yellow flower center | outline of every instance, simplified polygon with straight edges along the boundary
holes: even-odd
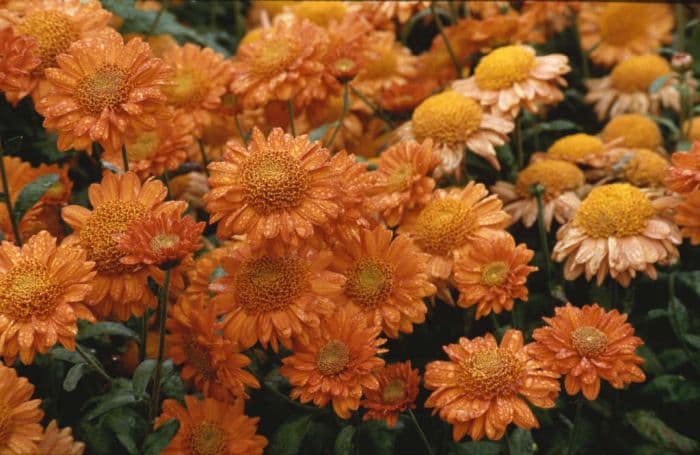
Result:
[[[632,3],[607,3],[601,14],[599,21],[601,41],[609,44],[622,46],[631,42],[648,33],[648,29],[654,26],[649,23],[648,10],[645,5]]]
[[[320,26],[325,27],[333,20],[338,21],[342,20],[346,11],[346,7],[342,2],[332,1],[303,1],[295,5],[294,10],[294,14],[299,17],[307,19]]]
[[[582,171],[575,165],[567,161],[553,160],[537,161],[529,165],[518,174],[516,182],[516,191],[522,197],[531,197],[530,192],[530,187],[534,184],[538,183],[544,186],[547,197],[557,197],[563,192],[578,188],[585,183],[585,177]]]
[[[387,49],[376,49],[378,52],[378,56],[365,62],[362,73],[362,79],[384,79],[392,75],[396,74],[398,67],[398,61],[396,53],[391,47]]]
[[[10,437],[13,431],[14,427],[12,412],[13,409],[4,401],[0,401],[0,446],[4,446]]]
[[[658,55],[651,55],[633,56],[616,65],[610,76],[611,86],[621,92],[642,92],[647,93],[652,83],[658,78],[667,74],[671,73],[671,68],[667,61]]]
[[[275,39],[262,42],[262,46],[252,62],[252,69],[254,73],[260,77],[271,77],[282,71],[285,67],[293,61],[296,56],[297,51],[293,44],[286,40]]]
[[[423,250],[431,254],[445,255],[465,244],[475,226],[475,221],[469,206],[460,200],[452,198],[447,198],[436,200],[427,205],[418,216],[416,224],[415,235]]]
[[[309,186],[309,175],[298,160],[283,152],[277,153],[258,152],[250,155],[243,165],[241,171],[241,175],[245,202],[254,208],[260,214],[266,215],[279,210],[297,206],[303,201]]]
[[[310,288],[308,265],[302,258],[291,256],[277,259],[263,257],[246,261],[236,273],[234,279],[234,297],[237,304],[242,306],[248,314],[256,314],[265,312],[285,309],[292,304],[305,292]]]
[[[394,404],[398,403],[402,401],[406,398],[407,393],[406,388],[406,382],[401,379],[393,379],[386,384],[382,389],[382,401],[387,404]]]
[[[43,70],[56,65],[55,57],[59,54],[67,51],[71,44],[79,39],[79,34],[71,19],[72,18],[63,12],[52,10],[45,10],[43,11],[36,11],[28,15],[17,28],[19,34],[28,35],[36,39],[38,46],[38,55],[41,59],[41,63],[37,71],[43,75]]]
[[[496,261],[485,265],[482,267],[481,272],[480,283],[487,286],[500,286],[507,280],[510,269],[508,264],[502,261]]]
[[[0,277],[0,313],[14,320],[28,321],[33,317],[40,319],[47,317],[54,309],[57,297],[61,294],[61,287],[50,276],[46,267],[31,259],[23,259]]]
[[[111,64],[105,64],[90,75],[87,75],[80,80],[77,85],[76,94],[79,104],[85,109],[92,114],[97,115],[104,109],[114,107],[126,101],[128,97],[129,87],[126,71],[118,66]]]
[[[392,171],[388,177],[387,186],[388,191],[393,192],[401,192],[407,190],[412,177],[414,173],[414,170],[412,166],[407,164],[403,164]]]
[[[205,421],[193,425],[188,434],[186,439],[188,447],[192,455],[224,455],[226,450],[227,440],[226,432],[217,424]]]
[[[571,342],[573,346],[581,356],[588,357],[594,357],[600,355],[606,350],[608,342],[607,336],[602,331],[590,326],[583,326],[574,330],[571,334]]]
[[[177,234],[160,234],[153,237],[150,242],[150,246],[154,251],[159,252],[164,249],[169,249],[175,247],[181,239]]]
[[[178,69],[174,78],[174,85],[166,87],[164,90],[170,102],[178,107],[182,107],[200,102],[205,94],[205,86],[204,81],[199,73],[186,69]]]
[[[207,350],[193,339],[190,337],[186,337],[183,340],[183,350],[186,357],[186,363],[191,366],[206,380],[213,380],[216,376],[216,372],[213,368]]]
[[[356,262],[347,274],[347,280],[345,292],[354,303],[365,308],[372,308],[385,302],[390,295],[394,288],[393,275],[393,269],[385,262],[377,258],[362,258]]]
[[[631,153],[631,157],[623,156],[620,160],[626,160],[622,172],[624,179],[636,186],[644,187],[645,186],[659,186],[663,184],[666,170],[669,165],[668,161],[660,155],[648,149],[634,149]]]
[[[120,261],[124,254],[117,248],[117,244],[114,238],[115,234],[120,234],[126,232],[129,223],[140,219],[146,216],[148,211],[141,203],[134,201],[111,200],[97,206],[90,215],[79,233],[82,245],[87,249],[89,260],[95,261],[97,270],[104,272],[120,273],[126,271],[133,271],[134,267],[124,265]]]
[[[636,187],[625,183],[616,183],[602,186],[594,189],[581,204],[574,218],[574,224],[585,231],[587,235],[593,238],[623,237],[640,234],[645,228],[649,219],[656,213],[646,195]]]
[[[662,143],[662,137],[659,128],[653,120],[641,114],[623,114],[615,117],[607,124],[601,132],[601,139],[605,142],[609,142],[620,137],[624,138],[623,142],[620,146],[632,148],[641,148],[654,149]]]
[[[423,101],[415,110],[412,117],[412,132],[418,143],[430,138],[439,143],[453,146],[464,143],[480,126],[482,117],[482,110],[478,103],[471,99],[452,91],[447,91],[430,97]]]
[[[334,375],[343,371],[350,361],[350,352],[348,346],[343,342],[336,340],[332,340],[322,347],[318,353],[317,362],[317,369],[324,375],[329,376]]]
[[[133,162],[150,159],[157,150],[160,141],[157,131],[148,131],[137,136],[134,141],[126,145],[127,155],[129,161]]]
[[[591,155],[600,154],[604,149],[603,142],[597,137],[583,133],[579,133],[563,137],[554,142],[546,152],[553,158],[574,161],[579,160]]]
[[[475,353],[463,361],[461,375],[462,388],[471,395],[487,400],[497,396],[509,395],[517,393],[524,366],[522,361],[518,360],[514,354],[507,350],[498,348],[486,349]]]
[[[486,90],[500,90],[508,88],[514,84],[525,80],[530,76],[530,72],[536,63],[536,59],[534,54],[526,48],[515,45],[503,47],[496,49],[481,59],[474,72],[474,77],[479,88]]]

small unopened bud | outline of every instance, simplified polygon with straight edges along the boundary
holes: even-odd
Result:
[[[353,79],[356,75],[359,69],[357,62],[349,58],[344,58],[344,57],[336,60],[333,65],[332,70],[338,80],[342,83],[348,82]]]
[[[671,59],[671,65],[673,70],[679,73],[683,73],[688,71],[692,68],[693,62],[693,58],[690,54],[682,52],[674,53]]]

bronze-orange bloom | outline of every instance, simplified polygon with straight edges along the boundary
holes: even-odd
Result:
[[[16,369],[3,365],[0,361],[0,453],[7,454],[35,454],[38,449],[37,445],[42,437],[42,428],[40,423],[44,413],[40,407],[41,399],[30,400],[36,388],[25,377],[18,377]]]
[[[365,396],[360,405],[368,410],[364,415],[362,420],[384,420],[389,427],[395,427],[401,412],[416,408],[415,401],[419,391],[420,376],[417,369],[412,369],[410,360],[385,366],[374,373],[379,383],[379,389],[365,389]]]
[[[31,75],[32,71],[40,65],[41,61],[35,54],[37,50],[37,43],[33,38],[26,36],[16,36],[10,26],[0,31],[0,91],[5,92],[6,99],[14,105],[23,97],[27,94],[31,87],[32,82]]]

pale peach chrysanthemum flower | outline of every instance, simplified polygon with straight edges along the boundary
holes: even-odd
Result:
[[[421,377],[417,369],[412,369],[410,359],[409,361],[391,364],[377,370],[374,374],[380,384],[378,389],[364,389],[364,398],[361,402],[361,406],[368,410],[363,416],[363,421],[372,420],[384,420],[391,429],[395,427],[402,412],[406,410],[415,409]]]
[[[647,54],[638,56],[632,56],[617,64],[609,75],[600,79],[592,79],[585,81],[588,91],[585,97],[585,103],[594,104],[594,110],[600,120],[628,112],[657,115],[662,107],[667,107],[676,111],[680,111],[680,95],[675,86],[677,79],[666,60],[655,54]],[[653,93],[649,93],[653,83],[662,77],[668,77]],[[696,83],[691,79],[691,86]]]
[[[663,143],[663,138],[660,129],[656,123],[646,115],[633,113],[629,114],[622,114],[612,118],[606,125],[600,133],[600,138],[605,142],[617,141],[615,145],[628,148],[643,148],[655,150],[661,147]]]
[[[598,65],[611,66],[631,56],[644,54],[655,51],[663,44],[671,42],[671,31],[675,21],[669,4],[661,3],[602,2],[583,2],[577,19],[581,40],[581,45],[584,52],[590,52],[590,58]]]
[[[609,152],[612,165],[612,175],[623,181],[628,182],[637,187],[652,188],[658,188],[664,186],[664,178],[666,174],[666,170],[670,164],[666,156],[651,150],[642,148],[629,149],[623,148],[616,148]]]
[[[575,165],[567,161],[551,159],[544,159],[533,162],[518,173],[515,184],[504,181],[499,181],[491,187],[491,191],[502,199],[505,205],[503,210],[512,216],[510,223],[514,224],[521,220],[525,227],[530,228],[537,222],[538,204],[536,196],[531,193],[534,185],[539,184],[544,187],[543,197],[545,228],[549,231],[554,218],[559,224],[564,224],[572,218],[580,203],[577,191],[581,190],[585,183],[584,173]]]
[[[74,440],[72,434],[72,430],[69,426],[60,430],[56,420],[52,420],[45,429],[41,440],[38,446],[38,450],[37,455],[83,455],[85,448],[85,444]]]
[[[528,297],[527,278],[530,273],[537,271],[537,267],[528,265],[535,253],[524,244],[516,245],[514,239],[510,234],[505,233],[486,239],[476,239],[470,243],[469,248],[465,248],[455,253],[454,272],[454,280],[460,293],[457,305],[466,308],[476,305],[475,319],[479,319],[493,312],[499,314],[504,310],[511,311],[516,299],[527,301]]]
[[[551,159],[567,161],[580,165],[590,167],[601,167],[609,163],[609,151],[624,139],[620,138],[611,142],[605,142],[599,137],[583,133],[575,133],[557,139],[547,150],[546,157]]]
[[[438,164],[439,160],[437,154],[433,151],[432,140],[427,139],[421,143],[411,141],[398,143],[383,151],[379,158],[377,170],[372,174],[372,186],[369,192],[370,198],[366,201],[372,208],[380,214],[388,226],[392,227],[400,224],[405,212],[418,209],[426,205],[432,197],[432,192],[435,187],[435,181],[430,175]]]
[[[481,59],[475,69],[472,77],[454,82],[451,88],[464,95],[475,99],[496,114],[516,116],[521,108],[537,113],[540,104],[556,104],[565,97],[559,88],[567,85],[563,75],[569,72],[568,57],[562,54],[553,54],[537,57],[533,48],[521,45],[512,45],[495,49]]]
[[[57,68],[49,68],[45,71],[50,93],[40,99],[36,106],[38,112],[45,117],[43,127],[58,132],[57,149],[64,151],[69,149],[88,150],[92,142],[97,142],[108,152],[118,151],[129,137],[146,130],[153,130],[159,121],[166,119],[169,114],[161,88],[168,84],[170,69],[159,59],[150,57],[149,46],[137,37],[125,44],[119,33],[113,32],[100,37],[82,40],[72,45],[67,53],[57,56]]]
[[[349,2],[348,9],[364,17],[372,23],[374,27],[378,29],[393,30],[395,26],[394,19],[400,24],[404,24],[416,13],[422,10],[430,7],[430,1],[422,0],[396,1],[388,0],[374,1]]]
[[[386,351],[381,348],[385,340],[378,337],[382,328],[369,324],[364,315],[352,311],[345,307],[338,307],[334,313],[323,320],[323,328],[310,335],[307,340],[296,342],[293,354],[282,359],[281,374],[288,379],[292,386],[291,397],[305,403],[312,401],[316,406],[325,407],[330,401],[336,414],[343,419],[348,419],[359,407],[363,389],[379,389],[379,382],[372,372],[384,365],[384,360],[377,356]]]
[[[475,238],[483,238],[492,236],[506,228],[510,220],[510,216],[502,210],[502,203],[496,195],[490,195],[483,184],[471,181],[463,188],[438,189],[434,192],[432,200],[421,210],[408,214],[399,228],[399,232],[406,232],[415,239],[417,245],[425,252],[431,255],[429,270],[431,276],[440,280],[446,280],[452,275],[453,253],[469,244]]]
[[[678,193],[685,194],[697,191],[700,187],[700,140],[693,143],[690,151],[673,153],[671,156],[672,165],[666,169],[666,177],[665,182],[668,189]]]
[[[328,225],[343,211],[339,201],[339,192],[335,174],[332,170],[329,152],[317,142],[311,143],[306,136],[293,137],[278,129],[273,130],[267,138],[256,128],[247,147],[230,142],[223,161],[209,164],[211,192],[206,195],[207,207],[211,215],[210,223],[218,222],[217,233],[222,238],[228,238],[240,234],[247,234],[251,242],[258,243],[268,240],[279,240],[285,243],[296,243],[313,235],[319,227]]]
[[[292,101],[296,109],[301,109],[313,101],[323,100],[339,91],[340,85],[325,65],[324,58],[328,51],[329,39],[327,31],[307,20],[296,19],[289,21],[276,21],[272,27],[261,31],[260,39],[239,46],[233,65],[233,73],[230,89],[241,101],[243,106],[248,109],[260,108],[271,101]]]
[[[665,197],[652,200],[641,190],[627,183],[615,183],[594,188],[580,205],[574,218],[557,231],[557,241],[551,256],[557,262],[564,262],[564,278],[571,281],[583,274],[589,282],[595,276],[599,286],[608,274],[626,288],[639,271],[656,279],[655,264],[665,265],[673,262],[680,256],[675,246],[681,244],[681,236],[677,226],[664,213],[668,203]]]
[[[38,453],[38,445],[42,438],[42,428],[40,424],[44,413],[40,407],[41,399],[31,399],[36,388],[24,377],[18,377],[17,372],[14,368],[8,367],[0,362],[0,452],[4,454],[13,455]]]
[[[403,141],[414,140],[421,142],[427,139],[432,139],[434,147],[441,161],[435,172],[438,177],[445,174],[460,173],[465,148],[484,159],[494,168],[500,169],[494,146],[499,146],[505,143],[507,134],[514,130],[514,122],[500,114],[493,114],[485,112],[477,101],[453,91],[446,91],[429,97],[418,106],[413,113],[411,121],[403,124],[396,132],[396,136]]]
[[[602,378],[618,390],[633,382],[638,383],[645,381],[645,373],[638,367],[645,361],[635,353],[636,348],[644,344],[642,340],[634,335],[634,328],[628,323],[626,314],[621,314],[616,310],[606,311],[597,304],[585,305],[580,308],[568,304],[556,308],[554,317],[543,317],[547,325],[534,330],[533,337],[535,341],[527,347],[530,353],[548,368],[563,375],[565,388],[569,395],[575,395],[581,390],[587,400],[597,400],[600,390]]]
[[[432,409],[444,420],[453,425],[453,440],[458,441],[468,434],[475,441],[484,437],[493,440],[501,439],[510,423],[527,430],[539,427],[539,423],[527,402],[541,408],[553,408],[560,389],[557,373],[549,370],[531,356],[524,345],[522,332],[510,329],[505,332],[499,346],[492,334],[488,333],[483,337],[477,337],[470,340],[463,337],[455,344],[442,347],[449,357],[449,361],[434,361],[427,364],[424,379],[426,388],[433,391],[426,401],[425,406]]]
[[[24,35],[15,35],[11,26],[0,30],[0,91],[5,92],[5,98],[14,105],[31,90],[32,82],[32,72],[41,64],[41,59],[37,56],[38,46],[34,38]]]
[[[47,353],[57,342],[69,350],[75,350],[75,338],[78,332],[77,319],[94,322],[95,318],[86,299],[92,288],[92,283],[95,276],[95,263],[86,259],[86,251],[79,247],[63,244],[57,247],[56,240],[47,231],[42,231],[28,240],[21,248],[6,241],[0,245],[0,338],[0,353],[8,364],[12,364],[18,355],[23,364],[31,364],[36,353]]]
[[[286,11],[300,18],[307,19],[315,24],[328,29],[331,23],[341,21],[347,14],[347,5],[345,2],[331,1],[296,1],[284,7]]]

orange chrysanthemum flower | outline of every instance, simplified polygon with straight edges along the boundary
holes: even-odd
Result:
[[[372,26],[364,17],[356,14],[346,14],[339,18],[330,20],[326,27],[329,37],[329,46],[325,59],[326,65],[331,73],[340,81],[347,81],[352,79],[363,69],[368,58],[374,54],[371,47],[372,40],[371,36]],[[345,5],[338,2],[326,2],[336,5]],[[325,3],[323,2],[305,2],[312,4]]]
[[[414,109],[434,92],[439,86],[438,82],[430,79],[428,74],[425,75],[421,74],[419,76],[402,84],[394,84],[382,90],[379,96],[379,105],[384,109],[396,113],[408,112]],[[427,67],[420,72],[434,72],[435,68],[426,61],[429,57],[422,57],[419,67]]]
[[[208,209],[212,215],[210,222],[218,221],[217,234],[224,239],[239,234],[247,234],[253,243],[276,239],[293,244],[314,234],[317,227],[326,226],[342,212],[338,199],[338,186],[331,168],[329,152],[318,143],[310,143],[306,136],[294,137],[285,133],[280,129],[274,129],[266,139],[256,127],[247,148],[230,142],[223,161],[211,163],[209,167],[211,192],[206,195]]]
[[[618,147],[633,148],[643,148],[655,150],[661,147],[663,142],[663,138],[659,126],[651,119],[645,115],[632,113],[634,114],[621,114],[611,119],[600,133],[600,138],[605,142],[610,142],[617,141]]]
[[[417,369],[412,369],[410,361],[399,363],[394,363],[378,370],[374,374],[379,383],[379,389],[365,389],[365,396],[360,405],[368,410],[364,415],[362,420],[384,420],[391,429],[396,426],[399,416],[403,411],[416,408],[415,401],[419,391],[420,375]]]
[[[494,195],[489,195],[483,184],[471,181],[463,188],[438,189],[434,192],[432,200],[420,211],[408,214],[404,222],[399,228],[399,232],[407,232],[414,238],[418,246],[432,257],[429,266],[430,276],[446,281],[452,272],[453,253],[469,244],[475,238],[486,238],[508,227],[510,216],[501,210],[502,202]]]
[[[691,193],[683,195],[681,202],[675,209],[674,221],[681,227],[680,233],[682,237],[689,238],[692,245],[696,245],[700,244],[700,191],[696,191]]]
[[[631,56],[643,54],[656,51],[662,44],[671,42],[671,33],[674,21],[670,6],[663,3],[648,3],[614,2],[610,3],[582,2],[580,12],[578,16],[578,28],[580,32],[582,49],[590,54],[591,59],[597,64],[611,66]]]
[[[96,263],[86,260],[86,251],[79,247],[66,245],[56,246],[56,239],[45,230],[28,240],[21,248],[4,240],[0,246],[0,339],[0,353],[10,365],[18,355],[23,363],[31,364],[37,352],[45,353],[58,342],[70,350],[75,349],[75,337],[78,331],[77,320],[82,319],[94,322],[95,318],[85,301],[96,273],[93,269]]]
[[[427,309],[422,299],[437,292],[429,280],[427,269],[429,256],[421,252],[407,236],[401,235],[392,240],[392,231],[380,226],[372,230],[362,229],[356,239],[341,243],[335,251],[331,269],[343,275],[347,280],[338,301],[339,305],[344,306],[350,304],[365,315],[370,323],[381,327],[386,335],[392,338],[398,337],[399,332],[412,333],[414,324],[423,323]]]
[[[526,284],[528,275],[539,268],[532,266],[528,266],[534,255],[533,251],[528,249],[525,244],[516,245],[513,237],[506,233],[486,239],[476,239],[466,248],[457,253],[454,265],[454,278],[460,294],[457,304],[466,308],[476,305],[476,320],[493,312],[499,314],[504,310],[511,311],[513,307],[515,298],[526,302],[528,298],[528,290]]]
[[[186,272],[187,279],[186,294],[194,298],[207,297],[211,296],[210,286],[214,280],[225,274],[220,264],[223,257],[230,256],[235,249],[243,245],[242,243],[224,242],[222,246],[211,250],[205,251],[196,258],[192,267],[188,268]]]
[[[544,37],[550,37],[556,33],[561,32],[571,24],[575,14],[580,8],[579,2],[531,0],[533,1],[523,1],[522,12],[522,16],[531,16],[535,25],[535,29],[541,31]]]
[[[539,428],[539,423],[525,400],[540,408],[553,408],[560,390],[558,374],[544,368],[541,363],[534,359],[523,345],[523,334],[516,330],[507,330],[499,347],[491,333],[471,340],[461,337],[458,344],[451,344],[443,347],[451,360],[430,362],[427,366],[424,377],[426,389],[434,390],[425,403],[426,407],[435,408],[434,413],[438,412],[442,419],[453,425],[453,439],[458,441],[468,434],[475,441],[485,436],[492,440],[498,440],[503,436],[510,422],[524,429]]]
[[[354,312],[340,306],[333,315],[324,319],[323,328],[307,340],[295,343],[294,353],[282,360],[281,374],[289,379],[292,386],[291,397],[305,403],[312,401],[316,406],[323,407],[332,402],[333,409],[339,417],[346,419],[359,407],[363,389],[375,390],[379,388],[379,382],[372,372],[385,364],[377,355],[385,351],[381,347],[386,340],[377,337],[382,329],[377,326],[370,326],[362,314]]]
[[[74,441],[72,434],[72,429],[68,427],[59,430],[56,420],[52,420],[46,428],[38,448],[37,455],[83,455],[85,448],[85,443]]]
[[[429,8],[431,2],[424,0],[412,0],[410,1],[366,1],[349,3],[348,7],[350,11],[356,13],[370,21],[375,28],[393,30],[395,26],[394,20],[398,20],[399,24],[404,24],[416,13],[424,9]]]
[[[0,30],[0,91],[5,92],[6,99],[14,105],[31,90],[32,82],[32,73],[42,61],[36,54],[38,46],[35,40],[31,37],[20,35],[14,35],[12,27],[8,27]]]
[[[206,222],[196,222],[189,216],[182,217],[176,212],[168,212],[135,220],[128,224],[126,232],[116,235],[117,249],[126,254],[119,260],[125,265],[155,265],[164,270],[173,268],[201,248],[201,238]]]
[[[665,265],[673,262],[680,256],[675,246],[681,243],[681,235],[677,227],[664,212],[670,202],[665,198],[652,200],[641,190],[627,183],[617,183],[600,186],[593,189],[579,207],[573,219],[557,231],[557,241],[551,256],[557,262],[566,261],[564,265],[564,278],[572,281],[582,274],[590,281],[595,275],[599,286],[608,274],[626,288],[639,271],[645,273],[654,279],[656,275],[655,263]]]
[[[25,377],[18,377],[15,369],[4,365],[0,361],[0,451],[4,454],[31,454],[38,453],[38,444],[42,438],[42,428],[40,424],[44,412],[40,409],[41,399],[30,400],[36,388]]]
[[[214,298],[214,303],[223,307],[227,302],[229,309],[224,321],[224,335],[245,350],[259,341],[264,348],[270,345],[276,353],[280,344],[291,349],[293,337],[307,337],[309,330],[320,327],[319,315],[331,313],[335,306],[331,299],[339,294],[345,280],[343,276],[327,270],[333,256],[329,251],[317,252],[304,247],[296,252],[268,246],[254,252],[248,247],[242,247],[232,252],[231,256],[222,258],[220,264],[227,275],[215,281],[210,288],[221,295]]]
[[[142,315],[145,309],[155,307],[156,299],[149,289],[147,282],[147,276],[162,277],[162,273],[157,268],[123,264],[120,259],[126,255],[117,246],[115,235],[125,233],[129,224],[150,215],[157,216],[163,213],[182,213],[186,208],[186,203],[182,201],[163,202],[167,194],[167,189],[160,181],[150,180],[142,184],[134,172],[123,174],[105,173],[101,183],[91,185],[87,191],[93,210],[77,205],[71,205],[62,209],[62,218],[75,232],[64,241],[81,244],[87,251],[89,259],[95,262],[98,273],[92,283],[94,288],[88,297],[88,302],[94,305],[96,313],[102,318],[111,315],[120,320],[127,320],[131,315],[138,316]]]
[[[49,93],[36,103],[37,111],[44,116],[44,127],[58,132],[57,148],[63,151],[70,149],[87,150],[93,142],[98,142],[108,152],[119,151],[128,138],[147,130],[155,129],[159,120],[166,119],[169,114],[162,89],[169,82],[170,70],[160,59],[150,57],[149,46],[137,37],[125,44],[120,34],[112,32],[99,37],[82,40],[72,45],[67,52],[56,58],[57,67],[45,70]]]
[[[672,165],[667,168],[665,182],[668,189],[675,192],[682,194],[692,193],[700,189],[700,140],[693,143],[690,151],[686,152],[676,152],[671,155],[671,161]]]
[[[527,347],[530,353],[547,367],[565,376],[565,387],[568,395],[574,395],[582,391],[587,400],[596,400],[599,394],[602,379],[610,383],[614,388],[621,389],[628,383],[645,381],[645,374],[638,366],[645,361],[635,353],[636,348],[644,344],[640,338],[634,336],[634,328],[628,323],[626,314],[621,314],[616,310],[607,311],[596,304],[588,305],[578,308],[568,303],[564,306],[555,308],[555,317],[543,318],[547,326],[535,329],[533,333],[534,342]]]
[[[3,156],[2,159],[6,173],[9,196],[14,208],[17,199],[23,188],[34,179],[34,174],[30,164],[17,157]],[[0,204],[0,229],[6,239],[14,240],[14,235],[6,203]]]
[[[201,391],[205,396],[228,402],[237,397],[248,398],[245,387],[259,388],[260,384],[252,374],[243,369],[252,362],[247,356],[237,351],[236,346],[220,336],[221,328],[214,305],[205,305],[205,298],[180,298],[172,308],[166,323],[167,331],[168,357],[172,358],[175,365],[182,365],[181,376],[186,381],[192,380],[196,389]]]
[[[554,54],[537,57],[532,47],[519,45],[512,45],[495,49],[481,59],[474,71],[474,75],[467,79],[455,81],[452,86],[455,91],[478,101],[493,113],[516,117],[521,107],[536,113],[540,104],[555,104],[565,98],[559,87],[568,85],[562,75],[569,73],[568,57],[562,54]]]
[[[324,59],[328,51],[329,37],[325,30],[309,21],[294,18],[288,21],[278,21],[270,28],[261,30],[259,39],[240,45],[233,63],[233,75],[230,89],[241,101],[244,107],[250,109],[262,107],[270,101],[293,101],[296,109],[301,109],[314,100],[323,100],[339,91],[340,85],[325,65]]]
[[[432,141],[428,139],[421,144],[414,141],[400,143],[390,147],[380,154],[377,171],[373,174],[373,186],[370,191],[371,197],[368,202],[372,209],[380,213],[387,225],[391,227],[400,224],[405,211],[420,209],[430,201],[435,184],[435,180],[429,176],[439,163],[439,159],[433,150]]]
[[[156,421],[157,427],[172,419],[177,419],[180,424],[178,432],[161,454],[166,455],[193,455],[210,454],[243,455],[263,455],[263,450],[267,445],[267,438],[256,434],[259,417],[251,418],[244,414],[244,400],[236,400],[233,404],[209,398],[200,401],[194,396],[188,395],[184,397],[185,403],[184,407],[175,400],[169,399],[163,401],[163,411]]]
[[[168,102],[189,119],[194,124],[197,137],[201,136],[203,128],[211,123],[211,118],[216,114],[222,103],[222,98],[226,93],[233,74],[232,63],[221,55],[208,48],[204,48],[188,43],[181,47],[175,47],[166,52],[163,57],[164,62],[175,69],[173,84],[164,88],[164,92],[168,98]]]

